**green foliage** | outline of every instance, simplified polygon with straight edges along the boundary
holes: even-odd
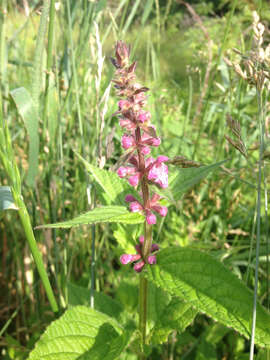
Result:
[[[195,250],[184,248],[171,247],[160,252],[157,257],[157,266],[150,267],[147,274],[148,278],[163,289],[175,296],[178,296],[195,308],[227,326],[231,327],[248,338],[250,337],[253,303],[253,294],[239,279],[220,263],[208,254]],[[270,314],[259,304],[257,304],[257,318],[255,339],[256,343],[262,346],[270,346],[270,332],[267,324],[270,320]]]
[[[122,313],[123,309],[122,305],[117,301],[113,299],[109,296],[103,293],[95,291],[94,294],[94,299],[95,309],[113,318],[119,319],[121,313]],[[86,288],[76,285],[72,283],[68,283],[68,304],[72,306],[76,306],[83,305],[85,306],[89,305],[90,299],[90,290]]]
[[[176,331],[180,334],[192,323],[197,313],[197,310],[193,308],[191,304],[183,301],[183,300],[177,297],[172,297],[171,300],[163,310],[159,312],[157,320],[152,335],[153,343],[157,344],[165,342],[168,340],[168,336],[172,331]]]
[[[95,182],[95,185],[97,189],[97,193],[100,199],[104,201],[108,205],[115,204],[119,204],[126,205],[124,199],[127,194],[137,194],[128,184],[125,179],[120,179],[118,175],[115,172],[97,168],[85,160],[78,154],[76,154],[83,163],[87,171],[89,171]]]
[[[38,114],[37,109],[29,93],[25,88],[21,87],[11,91],[11,95],[15,103],[19,113],[23,120],[29,137],[29,168],[28,172],[27,181],[28,185],[33,187],[35,183],[35,179],[37,175],[38,171],[38,165],[39,145],[38,122],[39,118]]]
[[[169,181],[169,187],[162,193],[166,196],[173,201],[179,201],[183,195],[192,187],[208,176],[212,171],[217,170],[221,165],[228,160],[225,160],[220,162],[206,166],[202,166],[197,168],[183,168],[178,171],[174,171],[171,176],[170,174]]]
[[[105,207],[100,207],[93,210],[80,215],[71,220],[66,221],[53,224],[41,225],[36,228],[70,228],[82,225],[101,223],[108,223],[112,222],[128,224],[138,224],[144,222],[144,217],[137,213],[132,213],[122,206],[103,206]]]
[[[95,310],[82,306],[76,306],[66,311],[64,315],[50,325],[37,343],[35,348],[31,353],[28,360],[43,359],[54,360],[93,359],[104,359],[109,360],[114,359],[122,352],[128,341],[129,330],[125,336],[122,329],[115,320]]]

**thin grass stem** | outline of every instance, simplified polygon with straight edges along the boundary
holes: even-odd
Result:
[[[13,197],[18,208],[19,215],[22,225],[24,229],[27,240],[39,274],[42,282],[44,286],[47,296],[53,312],[57,313],[59,309],[50,284],[42,259],[41,255],[38,249],[36,240],[33,232],[29,215],[21,195],[14,191],[13,192]]]
[[[45,94],[44,102],[43,119],[43,123],[45,128],[46,128],[47,118],[48,106],[49,94],[49,90],[51,78],[51,71],[53,59],[53,49],[54,37],[55,15],[55,0],[51,0],[50,6],[49,21],[48,38],[47,59],[46,77]]]
[[[252,320],[250,349],[249,360],[253,360],[254,358],[255,332],[256,330],[256,321],[257,299],[258,282],[259,264],[260,243],[261,237],[261,195],[262,173],[263,160],[264,142],[264,118],[262,104],[262,95],[261,91],[257,89],[258,108],[259,122],[260,135],[259,162],[259,169],[257,183],[257,220],[256,243],[256,254],[255,281],[254,288],[253,309]]]

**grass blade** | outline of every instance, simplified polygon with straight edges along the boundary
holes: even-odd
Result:
[[[37,109],[31,96],[25,88],[21,87],[11,91],[11,95],[16,105],[17,109],[23,120],[25,124],[29,137],[29,168],[27,177],[26,181],[29,186],[33,187],[35,183],[35,178],[38,172],[38,164],[39,146],[38,123],[38,114]]]

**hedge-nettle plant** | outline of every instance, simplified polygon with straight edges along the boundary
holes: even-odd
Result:
[[[167,342],[169,334],[176,332],[180,335],[194,320],[197,313],[201,312],[228,327],[251,339],[251,357],[254,351],[254,342],[260,346],[270,346],[270,313],[258,302],[256,306],[256,312],[253,311],[256,298],[241,280],[214,257],[189,245],[185,246],[171,246],[159,251],[159,246],[152,241],[152,229],[157,220],[157,216],[166,216],[168,210],[161,202],[160,190],[168,187],[168,164],[176,166],[170,173],[170,191],[166,191],[166,201],[170,204],[176,204],[185,192],[213,171],[218,169],[225,161],[203,166],[182,156],[177,156],[170,160],[161,154],[154,159],[151,155],[151,149],[160,145],[161,141],[156,132],[155,126],[151,124],[151,113],[146,109],[148,88],[138,84],[135,74],[136,62],[130,63],[130,48],[120,40],[116,45],[115,56],[112,62],[116,69],[113,81],[119,97],[117,115],[124,132],[121,143],[125,152],[122,158],[126,160],[116,171],[120,178],[126,178],[132,191],[125,192],[129,186],[108,170],[97,168],[79,156],[89,172],[94,185],[102,189],[100,193],[104,202],[89,211],[64,222],[42,226],[49,228],[71,228],[79,225],[100,223],[139,224],[144,223],[144,233],[140,234],[134,253],[121,255],[120,262],[124,265],[133,263],[134,275],[140,279],[139,292],[139,334],[133,323],[134,314],[130,314],[119,302],[100,292],[96,298],[93,309],[80,303],[77,299],[79,288],[72,285],[68,287],[69,303],[72,307],[67,309],[64,315],[50,325],[30,355],[29,360],[39,360],[42,356],[51,359],[65,359],[68,353],[72,359],[85,358],[111,360],[126,356],[130,351],[135,352],[140,360],[148,358],[153,348]],[[246,157],[245,147],[241,137],[240,126],[237,122],[229,118],[229,124],[238,141],[229,140]],[[127,194],[125,198],[128,206],[120,206],[115,203],[123,193]],[[83,288],[82,301],[89,301],[89,290]],[[147,311],[148,295],[151,308],[147,330]],[[200,342],[207,344],[208,340],[200,336]],[[76,295],[75,307],[72,294]],[[118,307],[121,313],[114,311]],[[91,258],[94,259],[94,248]],[[192,350],[198,345],[192,345]],[[148,287],[148,280],[152,285]]]
[[[158,147],[162,140],[157,136],[155,127],[151,122],[151,113],[145,109],[147,102],[147,94],[148,88],[141,85],[137,82],[135,72],[137,62],[130,63],[130,47],[121,41],[117,41],[115,52],[115,58],[111,59],[116,69],[114,83],[117,90],[117,94],[121,99],[118,103],[118,110],[116,113],[119,117],[119,124],[125,132],[122,137],[122,146],[128,153],[127,160],[127,164],[118,168],[117,172],[120,178],[127,178],[130,185],[138,190],[137,198],[130,194],[126,196],[125,200],[129,203],[130,212],[141,212],[145,217],[145,225],[144,236],[140,236],[139,242],[136,246],[136,254],[123,254],[120,259],[121,263],[124,264],[135,262],[134,269],[137,272],[141,272],[146,263],[152,265],[156,263],[156,257],[154,254],[159,248],[157,244],[152,244],[152,225],[156,224],[156,214],[165,217],[167,213],[167,207],[160,205],[161,196],[155,192],[155,187],[162,188],[168,187],[168,168],[165,163],[169,160],[166,156],[160,155],[156,159],[151,156],[151,147]],[[147,282],[141,289],[142,293],[140,298],[144,305],[141,316],[146,317],[146,302]],[[145,330],[141,329],[144,337]],[[143,327],[145,328],[145,318]]]

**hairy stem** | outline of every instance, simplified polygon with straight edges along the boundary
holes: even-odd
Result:
[[[139,326],[141,334],[141,341],[142,349],[146,342],[147,308],[148,284],[147,279],[140,275],[139,302]],[[152,240],[152,226],[145,221],[144,232],[144,242],[142,252],[142,257],[147,265],[148,260],[147,260],[151,250]],[[143,201],[144,208],[148,207],[150,201],[149,192],[149,187],[146,179],[143,175],[141,182],[141,186]],[[145,171],[145,164],[144,157],[139,148],[138,149],[139,168],[143,174]],[[135,132],[137,142],[139,143],[141,139],[141,134],[139,126]],[[144,355],[142,355],[141,359],[144,359]]]
[[[141,273],[140,277],[139,298],[139,328],[141,335],[141,346],[143,350],[143,347],[146,343],[146,333],[147,313],[147,300],[148,286],[148,282],[146,278],[145,279]],[[140,358],[144,360],[144,356]]]

